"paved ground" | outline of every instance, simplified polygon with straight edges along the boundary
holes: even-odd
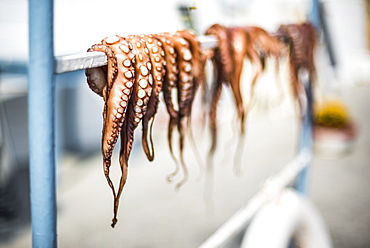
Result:
[[[112,215],[112,197],[102,172],[101,163],[101,156],[98,152],[84,157],[66,155],[60,166],[58,194],[58,247],[197,247],[227,219],[248,201],[251,196],[258,190],[264,178],[276,172],[294,157],[299,128],[291,115],[282,116],[279,108],[265,112],[260,106],[258,111],[253,112],[248,122],[248,132],[242,160],[242,174],[237,176],[233,173],[232,158],[235,148],[235,136],[232,131],[229,119],[223,118],[220,128],[223,132],[215,161],[215,184],[213,194],[214,208],[211,212],[204,200],[204,177],[200,181],[198,166],[188,145],[186,156],[190,172],[190,179],[179,191],[175,191],[175,183],[183,178],[181,174],[176,177],[174,183],[168,183],[165,178],[173,169],[174,165],[169,156],[164,131],[166,120],[158,118],[155,136],[156,158],[154,163],[147,162],[141,150],[140,143],[136,143],[130,162],[129,177],[121,202],[118,225],[114,230],[109,226]],[[370,247],[370,196],[369,191],[370,185],[370,132],[368,128],[370,121],[370,87],[355,87],[345,92],[344,96],[358,124],[359,134],[354,151],[349,155],[338,160],[325,160],[315,157],[310,181],[310,195],[322,214],[329,228],[335,248],[361,248]],[[18,222],[1,229],[0,242],[2,248],[31,247],[30,225]],[[205,154],[208,139],[206,135],[201,135],[199,130],[195,130],[201,153]],[[112,175],[118,175],[116,153]],[[225,113],[224,117],[229,114],[226,108],[220,108]],[[113,176],[117,182],[117,176]]]
[[[353,116],[357,122],[359,133],[355,148],[351,154],[338,160],[329,160],[315,159],[312,176],[311,195],[313,199],[321,211],[330,229],[335,247],[357,247],[359,248],[370,247],[370,207],[370,148],[370,109],[368,108],[370,101],[370,87],[356,87],[345,92],[344,96],[352,112]]]

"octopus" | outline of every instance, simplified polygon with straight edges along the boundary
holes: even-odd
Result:
[[[244,30],[247,41],[246,42],[247,47],[245,50],[245,57],[252,63],[254,71],[252,78],[250,90],[250,104],[253,103],[256,83],[258,79],[261,74],[266,68],[266,60],[269,58],[274,58],[277,72],[279,68],[279,59],[286,56],[285,47],[274,35],[270,34],[265,30],[259,27],[251,26],[246,26],[241,28]],[[240,82],[240,71],[235,70],[235,80]],[[237,62],[234,64],[242,64],[242,62]],[[232,46],[235,47],[235,45]]]
[[[317,39],[317,35],[315,27],[311,23],[306,22],[301,24],[295,24],[281,25],[276,33],[276,37],[280,39],[280,41],[284,43],[288,46],[289,54],[289,63],[291,87],[293,92],[293,96],[298,104],[302,115],[304,107],[305,96],[303,84],[299,78],[299,73],[301,70],[305,70],[308,72],[309,82],[313,83],[316,76],[315,64],[314,57],[314,53],[316,45]]]
[[[103,98],[104,102],[103,116],[102,143],[103,168],[105,176],[114,198],[112,228],[116,226],[120,198],[127,180],[129,160],[134,140],[134,133],[141,121],[142,125],[142,144],[144,152],[149,161],[154,161],[154,147],[152,135],[153,124],[160,100],[160,93],[162,92],[170,119],[169,124],[169,144],[172,154],[172,146],[171,141],[172,129],[176,126],[179,131],[180,159],[184,173],[184,177],[177,187],[181,186],[186,180],[188,174],[182,153],[186,130],[185,121],[190,117],[192,104],[197,87],[203,82],[203,70],[199,66],[204,65],[200,58],[200,43],[196,41],[196,36],[188,31],[183,30],[173,33],[167,33],[143,35],[131,35],[123,37],[117,35],[104,38],[100,44],[96,44],[90,47],[87,52],[99,51],[105,53],[107,57],[107,66],[86,69],[87,83],[92,91]],[[119,136],[121,141],[120,147],[119,160],[121,171],[121,176],[117,190],[110,178],[110,171],[112,154]],[[177,101],[178,109],[175,109],[172,99],[173,90],[177,90]]]
[[[213,64],[214,74],[214,82],[212,83],[210,107],[209,111],[210,129],[212,139],[208,157],[211,162],[217,146],[217,105],[222,91],[223,85],[230,87],[234,99],[238,120],[240,136],[242,138],[245,134],[245,120],[247,111],[251,106],[255,97],[255,88],[257,80],[266,67],[266,59],[272,57],[275,61],[277,71],[279,67],[279,58],[289,55],[290,61],[290,71],[293,93],[297,100],[301,92],[301,85],[298,81],[298,71],[304,67],[310,72],[310,81],[314,74],[313,53],[313,48],[315,43],[313,27],[309,24],[302,24],[282,25],[276,34],[271,34],[262,28],[253,26],[231,27],[226,27],[219,24],[214,24],[204,33],[207,35],[213,35],[217,37],[218,41],[218,46],[214,48],[211,58]],[[241,76],[243,68],[243,63],[245,58],[251,62],[254,71],[252,77],[250,92],[250,98],[248,108],[244,107],[243,98],[241,91]],[[238,143],[238,150],[241,150],[242,145]]]
[[[206,32],[207,35],[214,35],[218,38],[219,44],[214,50],[212,61],[215,69],[216,81],[213,85],[210,114],[210,118],[212,129],[212,136],[215,137],[215,128],[216,108],[220,95],[222,83],[230,86],[234,98],[240,124],[239,128],[242,136],[245,132],[244,124],[245,120],[245,112],[241,90],[241,75],[243,67],[243,62],[244,58],[250,60],[255,71],[251,83],[251,98],[253,98],[254,89],[257,79],[265,68],[266,60],[269,57],[279,58],[281,54],[281,42],[263,29],[259,27],[225,27],[219,24],[213,24]],[[214,151],[216,143],[214,140],[211,150]]]
[[[112,153],[126,117],[127,108],[129,104],[129,100],[135,84],[135,79],[136,71],[134,67],[135,59],[132,44],[121,37],[117,36],[112,36],[102,40],[101,44],[94,45],[87,51],[100,51],[106,53],[108,61],[107,67],[99,68],[92,68],[86,70],[87,81],[90,87],[94,92],[103,97],[105,103],[103,113],[102,148],[104,174],[113,194],[115,202],[114,207],[114,211],[115,215],[112,221],[112,227],[114,227],[117,221],[116,217],[118,205],[119,204],[117,200],[119,197],[110,178],[110,170]],[[127,177],[127,168],[124,164],[120,163],[122,173],[120,183],[120,188],[123,187]],[[121,152],[123,151],[121,147]]]
[[[147,107],[152,90],[153,79],[151,75],[151,63],[147,49],[144,42],[140,39],[135,37],[125,38],[117,36],[112,36],[102,40],[101,44],[94,45],[87,51],[101,51],[106,53],[108,60],[107,68],[91,68],[86,70],[87,81],[91,89],[99,95],[103,96],[105,104],[103,114],[102,147],[103,163],[104,173],[109,185],[112,190],[114,198],[114,216],[112,222],[112,228],[117,222],[117,215],[120,196],[127,179],[128,165],[128,160],[132,147],[134,130],[147,111]],[[119,134],[121,138],[120,160],[121,174],[118,191],[116,191],[112,182],[109,176],[109,169],[111,165],[111,159],[113,150],[118,138]]]
[[[153,137],[153,125],[160,101],[161,93],[169,117],[167,139],[170,153],[175,163],[175,169],[168,177],[169,182],[183,169],[183,178],[177,183],[176,188],[180,187],[188,180],[188,170],[183,153],[186,139],[191,133],[191,121],[193,102],[199,87],[205,88],[205,64],[209,58],[213,64],[214,81],[211,85],[211,93],[209,119],[212,138],[208,156],[213,157],[217,144],[217,108],[224,85],[231,88],[237,113],[240,135],[245,135],[244,124],[246,112],[244,108],[240,81],[244,58],[250,59],[255,69],[252,79],[251,98],[254,97],[254,89],[257,79],[265,68],[266,58],[273,57],[277,59],[283,54],[284,47],[289,48],[290,70],[293,92],[297,100],[302,105],[300,97],[302,89],[298,74],[301,69],[308,70],[311,82],[315,76],[313,53],[316,39],[315,30],[311,24],[302,24],[282,25],[276,33],[271,35],[259,27],[226,27],[216,23],[206,31],[206,35],[215,35],[218,40],[218,46],[206,52],[202,50],[195,34],[187,30],[154,34],[130,35],[123,37],[117,35],[104,38],[101,42],[90,47],[87,52],[104,52],[107,57],[107,66],[86,69],[87,83],[91,90],[104,100],[101,147],[104,175],[114,197],[112,227],[116,226],[120,201],[128,176],[129,160],[135,137],[134,133],[138,126],[142,123],[142,148],[148,160],[153,162],[155,155]],[[122,172],[117,189],[110,178],[111,158],[119,136],[120,139],[119,165]],[[176,158],[173,143],[173,132],[177,129],[179,135],[178,146],[179,158]]]
[[[209,157],[212,157],[216,149],[217,145],[217,111],[218,103],[221,97],[222,89],[223,84],[230,82],[233,69],[232,55],[229,48],[228,28],[219,24],[214,24],[206,30],[205,35],[212,35],[216,37],[218,41],[218,45],[213,50],[210,56],[213,66],[214,80],[211,85],[211,97],[210,102],[209,117],[211,136],[211,146],[209,152]]]
[[[241,90],[240,78],[243,66],[244,57],[248,54],[250,58],[257,60],[252,56],[257,54],[252,51],[250,38],[243,28],[237,27],[229,28],[218,24],[214,24],[206,31],[205,35],[213,35],[217,37],[218,41],[218,46],[214,48],[211,56],[211,60],[213,65],[214,77],[214,81],[211,87],[211,96],[209,114],[209,118],[211,138],[211,146],[209,150],[208,157],[207,171],[210,173],[212,169],[212,161],[217,145],[217,112],[218,102],[221,96],[222,90],[224,85],[230,88],[234,99],[239,127],[238,128],[240,134],[238,148],[242,147],[241,141],[245,133],[245,112]]]

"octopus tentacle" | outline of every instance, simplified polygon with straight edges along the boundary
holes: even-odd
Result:
[[[86,75],[88,75],[88,81],[90,88],[99,95],[103,97],[105,102],[103,114],[104,120],[102,134],[102,149],[104,173],[109,186],[112,190],[113,196],[116,197],[116,193],[112,182],[109,175],[109,169],[111,165],[111,158],[114,147],[117,141],[120,130],[125,116],[124,115],[125,110],[127,101],[130,96],[130,90],[128,86],[132,85],[133,83],[130,77],[125,76],[126,71],[118,71],[123,69],[117,66],[118,63],[123,63],[124,56],[116,56],[110,46],[113,45],[105,40],[112,41],[109,37],[102,41],[103,44],[95,45],[90,48],[89,51],[102,51],[106,53],[108,60],[108,72],[101,68],[92,68],[86,70]],[[119,37],[114,37],[113,40],[119,42]],[[130,71],[131,67],[127,70]],[[104,78],[105,75],[108,78]]]
[[[103,97],[103,92],[105,92],[104,86],[105,88],[107,85],[107,73],[105,69],[102,68],[104,67],[98,67],[96,68],[90,68],[85,70],[85,76],[86,74],[88,84],[91,90],[100,96]]]
[[[179,71],[176,58],[177,56],[172,40],[168,38],[166,34],[162,33],[153,35],[153,36],[163,44],[163,50],[165,54],[166,66],[166,73],[164,79],[162,91],[164,100],[166,107],[168,113],[170,118],[168,126],[168,132],[167,137],[170,154],[172,158],[175,163],[175,170],[167,176],[167,181],[172,181],[172,178],[178,173],[180,168],[179,163],[177,159],[174,154],[172,144],[172,135],[173,129],[177,122],[178,116],[179,115],[178,110],[175,109],[174,104],[172,100],[172,95],[173,91],[177,88],[178,76]]]
[[[107,101],[108,96],[108,92],[109,92],[112,86],[113,82],[116,77],[118,72],[117,63],[115,55],[111,49],[107,44],[96,44],[89,48],[88,52],[98,51],[103,52],[106,54],[108,62],[107,66],[99,68],[90,68],[85,70],[86,77],[88,75],[87,81],[89,86],[91,90],[104,98],[104,101]],[[106,74],[107,78],[105,80],[104,77]]]
[[[204,54],[202,54],[200,43],[194,33],[190,31],[186,30],[181,30],[176,32],[176,34],[186,40],[189,44],[189,49],[191,54],[192,70],[193,79],[192,82],[192,91],[190,96],[188,107],[187,105],[188,111],[187,116],[191,117],[191,111],[196,92],[199,87],[204,85],[205,81],[205,66],[206,58]]]
[[[314,52],[316,45],[316,31],[312,24],[308,23],[304,23],[302,24],[297,24],[281,25],[276,33],[278,37],[288,45],[289,49],[289,58],[290,78],[293,95],[300,108],[302,114],[303,109],[304,95],[304,91],[302,83],[299,79],[299,70],[304,69],[308,70],[310,82],[313,83],[316,73],[314,62]]]
[[[190,50],[189,42],[180,36],[175,34],[168,34],[167,37],[173,41],[175,50],[177,54],[177,61],[179,73],[178,84],[177,83],[179,114],[177,120],[177,126],[179,134],[179,143],[180,161],[183,171],[184,175],[182,180],[176,185],[177,188],[181,187],[187,180],[188,176],[188,171],[183,156],[184,140],[186,128],[185,129],[186,119],[190,115],[191,111],[191,105],[193,98],[193,77],[192,73],[193,63],[192,65],[193,58],[192,54]]]
[[[117,222],[117,215],[120,197],[127,179],[128,165],[128,160],[131,152],[134,139],[134,131],[145,114],[146,114],[148,102],[152,92],[153,79],[151,74],[152,66],[149,57],[149,51],[144,41],[143,41],[138,37],[130,36],[126,39],[131,42],[135,55],[135,59],[133,59],[136,68],[135,75],[134,89],[127,108],[125,121],[124,121],[121,134],[121,147],[119,160],[122,173],[118,190],[114,205],[114,217],[112,221],[112,227],[114,227]]]
[[[178,92],[179,114],[179,118],[189,117],[191,112],[191,108],[195,90],[193,79],[194,78],[192,73],[193,67],[193,56],[190,49],[189,42],[185,39],[180,36],[175,36],[175,49],[178,55],[177,58],[179,70]]]
[[[190,141],[197,160],[198,160],[200,172],[202,173],[202,160],[197,146],[194,138],[191,126],[191,113],[192,107],[196,93],[199,87],[205,87],[205,70],[206,56],[202,52],[201,48],[200,43],[195,34],[188,30],[180,30],[175,33],[188,41],[190,50],[192,55],[193,71],[192,69],[193,78],[193,82],[191,95],[191,99],[189,108],[189,112],[187,120],[187,125],[189,140]]]
[[[142,141],[142,145],[145,153],[149,161],[153,161],[154,157],[154,148],[152,136],[152,129],[154,121],[155,114],[156,114],[159,102],[159,95],[161,90],[162,90],[165,72],[166,62],[164,58],[165,54],[163,50],[163,44],[151,35],[143,35],[139,36],[146,42],[147,47],[149,50],[150,61],[151,61],[153,67],[152,71],[152,75],[154,79],[153,87],[153,91],[149,99],[147,113],[143,117],[142,124],[143,130]],[[150,144],[150,149],[148,142],[148,125],[151,120],[149,132]]]
[[[244,135],[244,130],[245,114],[240,82],[243,65],[244,58],[247,53],[247,47],[251,46],[249,36],[247,36],[243,29],[239,27],[229,28],[229,36],[231,52],[233,54],[233,58],[234,70],[232,74],[231,79],[229,83],[233,94],[236,106],[238,118],[239,119],[240,129],[241,135]]]
[[[217,145],[217,105],[222,93],[223,80],[222,82],[222,80],[224,71],[222,69],[222,64],[220,63],[221,57],[219,50],[216,50],[214,54],[211,59],[212,59],[213,66],[214,80],[215,80],[212,84],[211,93],[211,97],[209,114],[210,128],[212,140],[211,141],[211,146],[209,152],[209,157],[213,157],[213,155],[216,149]]]
[[[266,60],[269,56],[275,58],[276,72],[279,66],[278,60],[282,54],[282,50],[281,42],[265,30],[259,27],[250,26],[242,27],[250,38],[251,45],[248,48],[247,56],[251,61],[254,66],[255,71],[251,82],[250,99],[248,109],[250,109],[254,101],[255,95],[255,87],[257,80],[260,75],[265,69]]]
[[[218,46],[213,49],[213,53],[211,57],[212,62],[213,66],[214,82],[212,83],[211,96],[211,100],[209,112],[209,117],[211,137],[211,145],[208,156],[208,162],[213,157],[217,144],[217,111],[218,103],[222,90],[222,84],[225,83],[225,84],[230,82],[233,65],[231,50],[228,43],[228,33],[227,28],[219,24],[214,24],[206,30],[205,35],[213,35],[217,37],[218,42]],[[212,166],[210,161],[208,167]]]
[[[222,76],[223,76],[222,81],[226,83],[229,82],[232,74],[233,68],[233,62],[232,55],[230,50],[229,41],[228,28],[219,24],[214,24],[206,30],[205,34],[208,35],[212,35],[216,36],[218,41],[218,45],[215,49],[219,50],[220,56],[220,61],[223,72],[224,72]]]
[[[248,111],[245,111],[240,88],[242,68],[243,68],[243,61],[245,57],[250,60],[254,69],[254,73],[252,77],[249,103],[247,109],[248,110],[251,108],[254,101],[255,86],[258,78],[265,68],[266,61],[267,57],[273,57],[278,58],[280,55],[280,42],[271,36],[264,30],[258,27],[235,27],[229,29],[230,43],[234,61],[234,70],[230,84],[232,89],[237,107],[238,115],[240,122],[241,137],[239,139],[237,149],[234,160],[234,170],[239,173],[240,169],[240,160],[241,152],[244,146],[244,140],[240,139],[245,133],[245,121]]]
[[[192,32],[188,30],[180,30],[175,33],[177,34],[183,38],[188,41],[190,50],[192,55],[193,69],[193,77],[194,85],[193,90],[196,91],[199,86],[203,85],[205,78],[205,70],[204,72],[205,59],[203,55],[202,54],[200,43],[195,34]]]
[[[166,73],[164,79],[163,86],[162,90],[168,114],[173,118],[177,118],[179,112],[176,110],[172,101],[172,90],[177,87],[178,75],[178,71],[176,59],[177,55],[175,51],[173,42],[169,39],[163,34],[156,34],[152,35],[163,44],[163,50],[165,54],[166,68]]]
[[[133,86],[135,82],[135,70],[132,62],[133,54],[131,45],[121,37],[117,36],[112,36],[104,39],[102,43],[109,46],[114,53],[117,64],[117,70],[116,77],[110,86],[108,82],[109,93],[108,94],[108,98],[105,103],[105,114],[102,139],[102,148],[104,163],[104,172],[110,186],[112,188],[115,201],[119,196],[115,192],[115,190],[109,177],[109,169],[111,162],[111,158],[114,147],[118,139],[118,136],[121,131],[122,126],[125,120],[128,103],[131,96]],[[114,206],[114,217],[112,222],[116,222],[116,206]],[[113,223],[111,227],[114,227]]]

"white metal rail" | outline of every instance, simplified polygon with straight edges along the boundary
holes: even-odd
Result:
[[[253,217],[263,205],[278,196],[281,191],[294,182],[299,173],[306,168],[311,163],[312,155],[310,149],[304,149],[289,163],[278,173],[271,177],[267,178],[262,187],[253,197],[249,199],[248,203],[238,211],[219,228],[204,242],[198,248],[208,248],[225,247],[225,245],[246,227]]]
[[[90,68],[103,66],[107,64],[107,59],[105,53],[101,52],[87,52],[83,53],[76,54],[63,56],[57,56],[55,60],[55,73],[58,74],[79,70]],[[206,49],[214,47],[217,45],[217,41],[216,37],[212,36],[201,36],[198,38],[201,44],[202,49]]]

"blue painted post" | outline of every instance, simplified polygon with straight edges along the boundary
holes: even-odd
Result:
[[[29,135],[30,157],[30,175],[31,197],[32,242],[33,247],[57,247],[56,228],[56,200],[55,165],[54,122],[54,88],[55,82],[54,77],[54,56],[53,33],[53,0],[29,0],[29,47],[28,90],[29,90],[28,101]]]
[[[332,67],[335,69],[337,62],[332,42],[331,36],[329,32],[329,28],[326,20],[324,14],[325,14],[324,5],[318,0],[312,0],[312,6],[311,11],[308,17],[309,21],[317,28],[317,30],[321,31],[324,39],[325,41],[326,47]]]
[[[321,16],[320,18],[321,12],[321,8],[319,0],[312,0],[311,10],[308,17],[309,20],[316,28],[321,29]]]
[[[308,151],[311,155],[313,152],[313,140],[312,136],[313,132],[313,95],[311,82],[307,80],[303,83],[305,84],[305,88],[307,99],[307,106],[305,114],[302,123],[300,136],[299,151],[304,151],[302,150]],[[301,171],[297,178],[295,185],[296,190],[304,194],[308,194],[308,182],[309,176],[310,166],[312,159],[310,159],[308,163],[306,168]]]
[[[313,131],[313,96],[312,87],[311,83],[308,78],[301,77],[301,80],[304,81],[304,85],[307,98],[307,105],[306,112],[304,116],[301,128],[299,148],[299,151],[308,150],[312,155],[313,151],[313,141],[312,137]],[[308,175],[310,169],[308,165],[297,177],[294,187],[300,192],[304,194],[308,194]],[[322,26],[320,15],[320,4],[319,0],[312,0],[312,5],[311,10],[308,16],[309,21],[317,28],[320,29]]]

